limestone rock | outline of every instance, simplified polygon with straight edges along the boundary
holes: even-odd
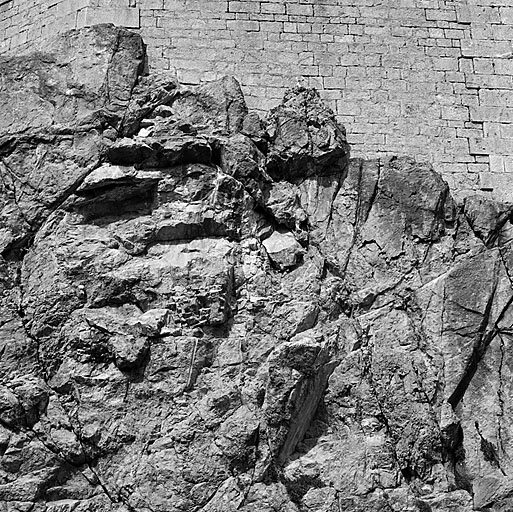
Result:
[[[239,83],[232,77],[225,77],[217,81],[203,85],[194,90],[184,90],[176,99],[172,105],[173,112],[182,123],[187,122],[201,130],[206,128],[215,132],[233,133],[241,131],[245,119],[248,112]]]
[[[0,103],[6,112],[0,123],[0,206],[0,509],[28,511],[235,512],[492,511],[511,510],[513,458],[513,293],[512,206],[474,197],[456,205],[447,184],[429,165],[407,158],[351,161],[344,131],[313,89],[293,88],[265,122],[247,110],[237,81],[227,78],[195,88],[182,86],[169,76],[140,77],[145,48],[138,36],[110,25],[69,32],[44,54],[1,62]]]
[[[344,129],[336,123],[333,112],[326,107],[315,90],[298,87],[287,92],[282,104],[274,109],[270,114],[268,122],[270,135],[270,142],[267,166],[270,174],[277,179],[297,180],[312,174],[318,175],[343,173],[347,163],[349,152]]]
[[[270,237],[263,241],[263,244],[271,261],[278,267],[276,268],[284,269],[295,266],[300,260],[303,254],[303,249],[290,232],[281,233],[275,230]]]
[[[22,58],[0,59],[3,80],[0,85],[0,107],[3,113],[0,123],[0,172],[1,178],[0,223],[1,227],[0,250],[6,252],[22,248],[27,239],[32,236],[52,210],[66,200],[85,176],[99,163],[104,145],[103,130],[118,129],[130,101],[132,89],[143,67],[145,53],[141,38],[126,30],[107,25],[101,25],[78,31],[71,31],[59,37],[45,53]]]

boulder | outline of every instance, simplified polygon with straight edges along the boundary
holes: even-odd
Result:
[[[274,231],[271,236],[263,241],[263,245],[272,263],[279,269],[285,269],[296,266],[300,261],[303,254],[303,250],[299,243],[296,240],[292,233],[288,232],[281,233],[278,231]]]

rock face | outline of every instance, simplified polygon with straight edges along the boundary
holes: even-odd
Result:
[[[455,205],[445,182],[428,166],[409,159],[350,160],[344,133],[315,91],[296,87],[264,122],[248,112],[236,80],[228,78],[190,90],[165,77],[143,77],[144,47],[138,36],[106,25],[64,35],[48,53],[1,62],[0,191],[1,216],[0,387],[0,511],[254,512],[291,511],[339,512],[396,511],[440,512],[505,511],[513,509],[513,294],[512,207],[475,197]]]

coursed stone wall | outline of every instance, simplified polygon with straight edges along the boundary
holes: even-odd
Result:
[[[0,38],[3,42],[2,53],[19,52],[34,46],[61,30],[102,22],[111,22],[140,31],[148,46],[150,68],[174,71],[182,82],[196,84],[231,73],[241,82],[250,108],[264,111],[278,103],[285,89],[299,82],[319,89],[347,129],[353,156],[373,157],[388,154],[409,155],[432,162],[462,197],[475,190],[513,201],[513,5],[510,0],[268,0],[10,0],[0,4]]]
[[[136,4],[136,0],[0,0],[0,54],[21,53],[36,47],[44,47],[44,42],[59,33],[71,29],[101,23],[110,23],[135,29],[140,29],[140,11]]]

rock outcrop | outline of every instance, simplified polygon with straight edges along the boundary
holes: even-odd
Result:
[[[229,78],[190,89],[165,76],[144,76],[144,46],[138,36],[107,25],[64,34],[50,51],[25,59],[2,60],[0,146],[0,276],[0,511],[225,512],[504,511],[513,509],[513,368],[512,207],[474,196],[456,205],[445,182],[430,166],[406,158],[370,161],[350,160],[344,131],[313,89],[293,88],[264,122],[247,110],[237,81]]]

